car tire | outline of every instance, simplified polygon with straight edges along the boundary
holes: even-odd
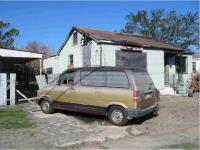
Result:
[[[43,113],[50,114],[54,112],[54,107],[53,109],[52,105],[49,100],[44,99],[44,100],[41,101],[40,106]]]
[[[123,126],[127,124],[128,122],[128,115],[126,111],[123,107],[117,106],[113,106],[109,109],[108,114],[108,118],[110,122],[114,125],[119,126]]]

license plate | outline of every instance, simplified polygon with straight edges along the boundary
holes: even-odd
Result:
[[[147,94],[146,96],[145,94],[145,99],[147,99],[152,98],[152,94]]]

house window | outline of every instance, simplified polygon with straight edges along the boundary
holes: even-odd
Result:
[[[193,73],[196,73],[196,62],[193,62]]]
[[[76,45],[78,41],[78,39],[77,32],[74,32],[73,35],[73,45]]]
[[[177,56],[176,59],[176,72],[179,73],[187,73],[187,57],[185,57]]]
[[[53,69],[51,68],[47,68],[46,70],[46,74],[52,74],[53,73]]]
[[[73,55],[69,55],[69,65],[73,65]]]

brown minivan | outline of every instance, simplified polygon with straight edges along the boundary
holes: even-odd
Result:
[[[126,125],[129,119],[141,117],[152,112],[156,112],[158,104],[159,96],[158,92],[154,86],[152,79],[146,71],[120,67],[85,67],[79,68],[69,69],[60,74],[57,80],[50,84],[45,88],[38,90],[38,96],[42,97],[37,101],[44,113],[52,113],[56,109],[68,110],[73,111],[107,116],[112,124],[120,126]]]

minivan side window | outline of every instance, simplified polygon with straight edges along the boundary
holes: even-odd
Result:
[[[96,86],[101,87],[106,86],[105,72],[101,71],[94,71],[96,72],[88,71],[82,71],[81,74],[81,85],[88,86]]]
[[[127,76],[125,72],[111,71],[107,71],[106,74],[106,78],[107,76],[106,80],[106,84],[108,87],[121,88],[129,88],[129,82]]]
[[[74,80],[76,72],[75,71],[73,72],[65,72],[62,74],[60,76],[59,81],[60,79],[60,84],[65,84],[66,85],[75,83],[74,82]]]

